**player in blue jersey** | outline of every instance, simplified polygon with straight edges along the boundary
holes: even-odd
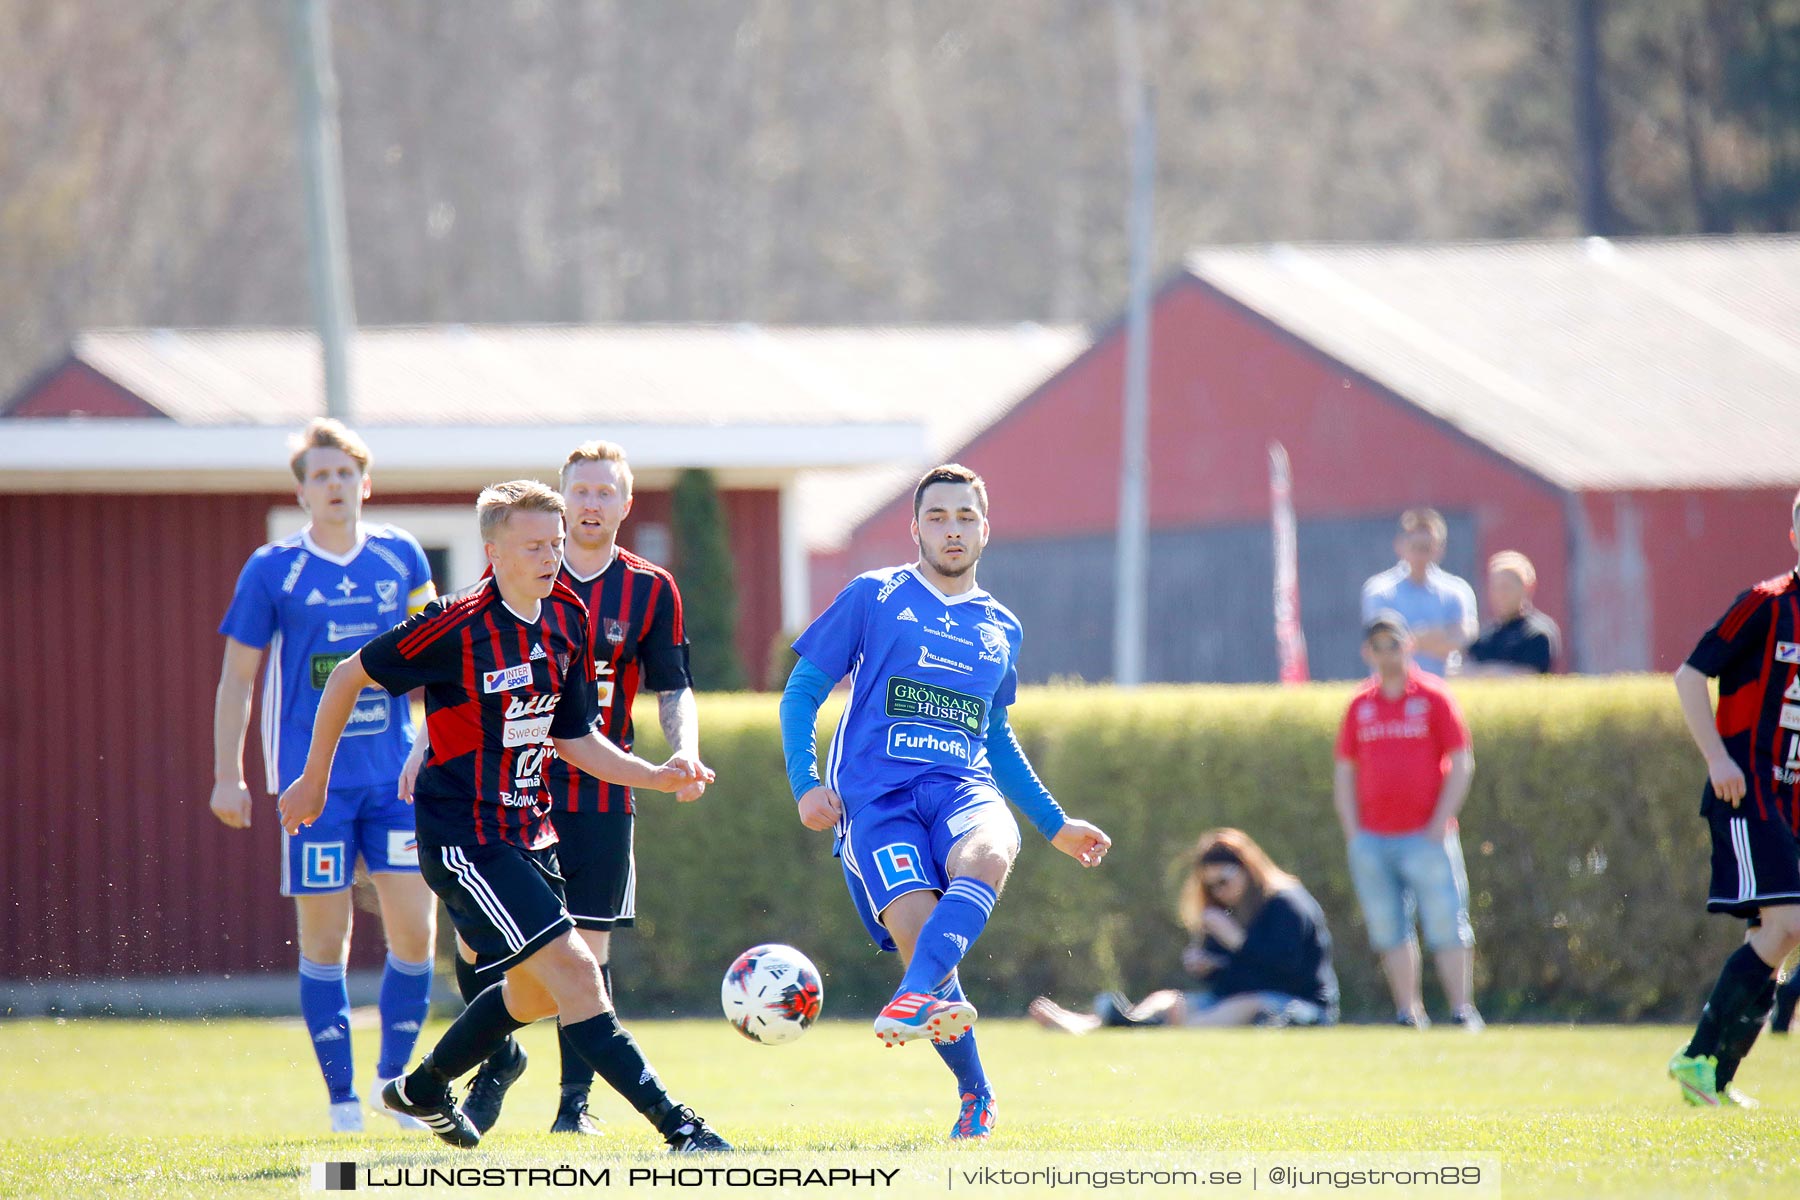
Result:
[[[976,582],[975,567],[989,536],[986,484],[966,467],[950,464],[928,471],[915,488],[912,532],[920,557],[912,565],[870,572],[854,579],[794,644],[800,657],[780,701],[784,751],[801,821],[812,830],[836,829],[836,847],[853,901],[878,947],[900,953],[906,969],[899,988],[873,1025],[887,1046],[929,1036],[956,1080],[961,1104],[951,1139],[985,1139],[996,1118],[993,1093],[981,1065],[972,1029],[977,1013],[961,989],[956,968],[980,935],[1021,846],[1019,828],[1002,797],[1012,800],[1055,847],[1090,868],[1102,861],[1111,841],[1097,826],[1067,817],[1029,765],[1005,716],[1016,696],[1021,624]],[[814,722],[824,697],[847,674],[851,690],[821,781],[817,769]]]
[[[436,596],[421,546],[403,530],[360,522],[361,506],[370,493],[369,450],[357,436],[335,420],[317,420],[296,441],[291,464],[309,523],[300,533],[259,548],[245,564],[220,630],[227,642],[215,708],[213,813],[230,828],[250,828],[253,806],[243,767],[243,747],[257,667],[266,654],[261,721],[268,790],[273,796],[301,776],[322,691],[333,668],[376,635],[398,625]],[[389,950],[379,997],[382,1033],[377,1075],[380,1082],[403,1074],[429,1007],[436,901],[420,874],[412,808],[396,795],[396,782],[414,736],[409,703],[371,687],[357,699],[330,781],[329,801],[321,819],[300,833],[282,836],[281,890],[297,902],[301,1012],[328,1088],[332,1131],[360,1131],[364,1125],[353,1077],[346,970],[352,921],[351,887],[359,857],[376,889]],[[411,1129],[422,1125],[393,1114]]]

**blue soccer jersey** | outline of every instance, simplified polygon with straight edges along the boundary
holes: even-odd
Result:
[[[436,595],[423,549],[411,535],[390,525],[359,525],[357,546],[345,557],[325,552],[304,531],[256,550],[244,567],[219,632],[252,648],[268,648],[262,704],[262,739],[270,793],[278,793],[299,777],[306,764],[317,707],[331,669],[375,636],[399,624]],[[415,733],[408,702],[371,687],[359,695],[335,758],[329,786],[334,790],[392,785],[399,775]]]
[[[1023,634],[1017,618],[982,589],[947,597],[906,566],[869,572],[854,579],[794,643],[797,652],[833,679],[851,676],[851,693],[833,740],[823,781],[841,796],[848,817],[868,803],[933,775],[951,779],[990,778],[985,741],[992,708],[1012,705],[1018,686],[1016,666]]]

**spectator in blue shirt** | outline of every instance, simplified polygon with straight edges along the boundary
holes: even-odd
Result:
[[[1402,515],[1394,548],[1400,560],[1395,566],[1368,579],[1362,589],[1362,619],[1365,626],[1385,609],[1403,616],[1414,640],[1414,661],[1421,670],[1443,677],[1459,669],[1462,651],[1474,641],[1479,630],[1475,595],[1469,583],[1439,567],[1447,542],[1447,526],[1442,516],[1432,508],[1413,508]]]

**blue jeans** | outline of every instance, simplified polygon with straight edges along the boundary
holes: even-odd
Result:
[[[1468,913],[1468,887],[1459,836],[1452,832],[1440,842],[1422,833],[1390,835],[1359,831],[1349,843],[1348,856],[1352,880],[1364,914],[1371,946],[1381,954],[1412,941],[1415,913],[1427,947],[1433,952],[1475,945]]]

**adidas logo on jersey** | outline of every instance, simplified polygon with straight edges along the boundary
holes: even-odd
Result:
[[[918,619],[910,608],[911,607],[907,607],[897,614],[896,620],[919,623]]]
[[[641,1074],[638,1082],[640,1085],[655,1082],[656,1078],[650,1067],[646,1065]]]
[[[546,658],[545,652],[541,644],[534,645],[528,657],[529,660],[540,660]]]
[[[328,602],[319,589],[314,588],[307,597],[305,601],[306,605],[321,605]]]

